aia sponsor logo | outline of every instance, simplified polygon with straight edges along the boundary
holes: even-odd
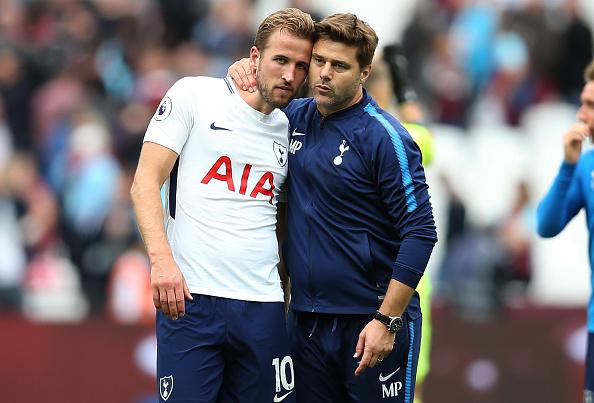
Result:
[[[229,191],[236,192],[236,186],[233,180],[233,171],[231,158],[227,156],[220,156],[215,162],[200,182],[207,185],[213,180],[225,182]],[[264,172],[260,177],[255,185],[249,193],[249,197],[256,198],[261,194],[267,197],[271,205],[274,197],[273,191],[275,187],[274,182],[274,175],[270,172]],[[251,171],[253,166],[250,164],[246,164],[243,168],[241,179],[239,186],[239,194],[246,195],[248,191],[248,182],[250,178]]]

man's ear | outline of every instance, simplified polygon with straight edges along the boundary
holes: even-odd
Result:
[[[360,81],[362,85],[365,84],[366,80],[368,79],[371,72],[372,66],[373,65],[369,64],[362,69],[360,73]]]
[[[254,46],[252,46],[250,50],[250,61],[252,66],[252,70],[255,72],[259,63],[261,55],[260,51]]]

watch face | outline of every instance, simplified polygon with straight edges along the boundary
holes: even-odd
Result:
[[[398,332],[402,327],[403,326],[402,319],[399,317],[394,317],[390,322],[389,326],[388,326],[390,331],[394,333]]]

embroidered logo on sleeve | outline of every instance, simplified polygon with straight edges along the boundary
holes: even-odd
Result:
[[[155,120],[160,121],[161,121],[167,118],[170,114],[172,110],[172,103],[170,98],[169,97],[165,97],[161,102],[154,116]]]

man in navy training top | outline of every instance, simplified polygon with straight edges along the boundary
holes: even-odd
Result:
[[[285,263],[291,282],[291,307],[288,324],[295,369],[297,402],[399,402],[412,403],[421,331],[421,315],[416,287],[424,271],[437,238],[420,152],[410,135],[396,119],[381,109],[362,87],[371,72],[371,63],[378,39],[373,29],[354,15],[346,13],[333,15],[316,24],[317,39],[314,45],[308,78],[314,98],[293,100],[284,110],[290,122],[289,173],[287,181],[288,209],[287,233],[283,248]],[[245,88],[253,86],[253,79],[240,62],[230,68],[230,75]]]
[[[590,150],[582,155],[582,143],[586,138],[594,139],[594,60],[586,69],[584,74],[586,83],[580,95],[581,105],[577,114],[577,120],[563,136],[564,159],[560,167],[559,172],[547,194],[540,203],[537,210],[537,232],[543,237],[553,237],[560,233],[571,219],[583,208],[585,207],[589,232],[590,265],[594,268],[594,240],[592,236],[594,229],[594,199],[593,195],[594,187],[592,180],[594,173],[594,151]],[[588,343],[586,364],[584,402],[590,403],[594,402],[594,302],[591,297],[588,309]]]

